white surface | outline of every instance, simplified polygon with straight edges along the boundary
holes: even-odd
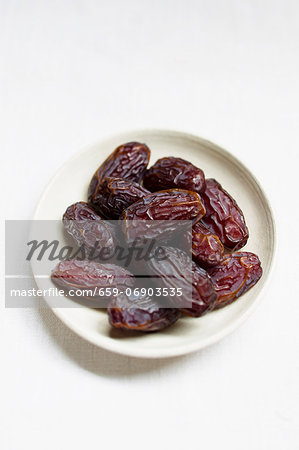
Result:
[[[258,253],[263,269],[263,278],[238,301],[227,307],[206,315],[198,320],[183,317],[175,325],[160,332],[133,336],[115,332],[111,337],[111,327],[108,322],[106,312],[88,308],[76,307],[76,303],[66,298],[67,308],[57,307],[57,299],[48,294],[44,299],[52,306],[54,299],[55,314],[67,325],[80,336],[101,347],[125,355],[152,358],[158,358],[183,355],[201,349],[218,341],[230,333],[243,322],[262,299],[274,261],[275,243],[274,221],[271,210],[265,195],[252,174],[234,157],[223,149],[212,143],[190,134],[164,130],[136,130],[114,135],[86,148],[65,163],[61,169],[54,175],[42,195],[34,214],[34,218],[37,222],[37,228],[41,229],[40,220],[53,220],[51,237],[43,235],[36,228],[36,222],[32,226],[30,239],[56,239],[66,245],[61,219],[66,207],[78,200],[86,200],[87,190],[91,175],[96,167],[103,162],[120,143],[133,141],[146,142],[151,150],[150,165],[161,157],[174,156],[185,157],[196,166],[200,166],[207,177],[215,177],[233,196],[242,209],[250,232],[249,240],[243,250]],[[39,289],[46,292],[56,287],[49,277],[39,277],[40,274],[49,275],[58,262],[45,260],[39,261],[34,258],[31,262],[32,271]]]
[[[298,400],[299,350],[297,278],[298,274],[298,239],[297,234],[298,209],[299,37],[299,6],[296,0],[232,1],[175,0],[13,1],[2,0],[0,4],[1,164],[2,218],[30,218],[41,191],[56,169],[77,150],[105,135],[128,128],[160,127],[186,130],[210,139],[240,157],[258,177],[269,196],[277,213],[279,244],[276,272],[272,283],[260,306],[245,324],[219,344],[191,356],[165,361],[142,361],[110,354],[87,344],[68,330],[48,310],[2,310],[0,315],[1,375],[1,391],[0,446],[6,450],[30,450],[119,448],[228,449],[294,450],[299,446]]]

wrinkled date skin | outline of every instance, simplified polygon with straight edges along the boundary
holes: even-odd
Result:
[[[97,290],[101,288],[126,287],[132,287],[135,282],[134,276],[128,271],[114,264],[102,264],[94,261],[86,260],[66,260],[59,263],[56,268],[52,271],[51,278],[54,283],[67,291],[71,289],[93,289],[95,298],[99,296]]]
[[[243,247],[247,242],[249,234],[248,233],[248,229],[245,223],[244,215],[234,199],[228,194],[216,180],[212,179],[206,179],[206,189],[202,196],[206,209],[206,214],[202,221],[205,226],[214,234],[218,236],[223,244],[230,249],[237,250]]]
[[[77,202],[69,206],[63,216],[63,221],[66,220],[76,220],[76,221],[101,220],[101,218],[86,202],[80,201],[82,202]]]
[[[205,213],[205,208],[199,194],[190,191],[177,189],[172,189],[149,194],[127,208],[120,217],[123,221],[123,230],[128,243],[132,242],[138,237],[144,237],[148,239],[158,238],[160,239],[177,231],[182,227],[187,225],[180,222],[176,224],[175,221],[198,221]]]
[[[102,183],[99,184],[93,196],[91,197],[90,202],[95,210],[100,213],[100,215],[108,219],[118,219],[124,210],[131,205],[150,193],[149,191],[136,182],[119,178],[105,178]]]
[[[209,276],[205,270],[198,266],[193,260],[192,265],[192,306],[189,308],[182,308],[181,311],[185,314],[194,317],[199,317],[205,314],[210,311],[214,308],[217,296],[212,282]]]
[[[262,269],[260,261],[257,255],[249,252],[237,252],[226,255],[222,263],[215,267],[208,270],[210,276],[217,294],[217,301],[214,309],[219,309],[231,303],[247,291],[258,282],[262,275]]]
[[[106,177],[113,177],[127,179],[132,181],[139,182],[143,176],[149,161],[150,155],[150,149],[144,144],[137,142],[130,142],[117,147],[116,149],[104,162],[97,170],[93,176],[90,183],[88,193],[88,200],[91,201],[97,187]]]
[[[114,327],[126,330],[131,330],[147,332],[158,331],[170,326],[178,320],[181,315],[180,311],[175,308],[161,308],[158,302],[151,297],[147,296],[140,297],[132,295],[128,296],[124,293],[111,300],[108,310],[109,323]]]
[[[204,192],[205,186],[205,179],[204,172],[189,162],[183,159],[175,157],[167,157],[159,159],[149,170],[147,170],[144,176],[143,183],[146,188],[152,192],[166,189],[177,188],[184,189],[200,193]]]
[[[148,272],[152,277],[152,281],[160,287],[167,288],[168,292],[171,292],[176,295],[168,296],[168,300],[172,306],[179,308],[184,313],[194,317],[199,317],[203,315],[214,308],[217,296],[211,280],[209,276],[205,270],[201,268],[193,261],[189,257],[186,253],[179,249],[171,247],[163,247],[166,257],[164,260],[153,258],[148,261]],[[179,295],[181,290],[182,295]]]
[[[75,241],[79,247],[84,246],[89,251],[95,248],[96,250],[105,249],[105,256],[108,257],[114,253],[115,249],[115,231],[112,225],[102,220],[100,216],[98,216],[88,204],[84,202],[78,202],[68,207],[63,216],[63,224],[65,228]]]
[[[192,257],[200,266],[204,268],[208,268],[214,266],[218,264],[223,260],[224,250],[223,245],[218,237],[210,232],[201,222],[198,222],[192,226]]]

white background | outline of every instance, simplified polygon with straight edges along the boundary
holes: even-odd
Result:
[[[261,305],[243,326],[218,344],[192,356],[160,361],[138,360],[111,354],[84,342],[59,322],[49,310],[9,310],[4,308],[4,294],[0,316],[1,388],[0,448],[4,450],[127,449],[169,449],[292,450],[299,447],[299,349],[298,240],[299,10],[298,1],[284,0],[67,0],[30,1],[0,0],[1,160],[1,217],[13,219],[30,218],[43,188],[57,168],[78,150],[104,136],[127,129],[160,127],[189,131],[209,139],[231,151],[255,173],[270,198],[276,216],[279,244],[275,273]]]

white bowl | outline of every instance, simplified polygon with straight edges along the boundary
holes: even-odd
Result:
[[[161,332],[145,334],[124,333],[110,328],[106,312],[85,307],[53,308],[54,313],[70,328],[80,336],[96,345],[121,354],[146,358],[161,358],[182,355],[201,349],[218,341],[239,326],[262,298],[262,293],[269,276],[275,249],[275,233],[273,216],[267,199],[257,180],[243,164],[228,152],[210,142],[196,136],[180,132],[157,130],[140,130],[116,135],[102,141],[80,152],[64,164],[54,176],[44,191],[34,214],[34,220],[60,220],[67,206],[77,201],[86,200],[88,184],[95,170],[118,145],[133,140],[145,142],[152,150],[151,163],[164,156],[178,156],[188,160],[205,171],[206,177],[215,177],[237,201],[244,213],[249,230],[250,237],[244,250],[257,253],[262,263],[263,275],[259,283],[231,305],[197,319],[183,318],[171,327]],[[47,289],[54,286],[50,279],[37,277],[37,268],[33,262],[32,269],[39,289]],[[61,236],[61,229],[57,229],[57,235]],[[45,297],[46,302],[50,303],[52,299]]]

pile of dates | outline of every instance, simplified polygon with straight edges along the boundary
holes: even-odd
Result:
[[[230,194],[214,179],[206,179],[203,171],[184,159],[176,157],[163,157],[148,169],[150,150],[147,145],[137,142],[129,142],[118,147],[95,172],[89,185],[87,202],[81,201],[69,206],[63,216],[64,227],[78,248],[83,248],[92,252],[95,248],[104,250],[109,263],[88,258],[74,258],[60,261],[52,273],[53,282],[67,292],[73,289],[91,289],[101,302],[104,296],[99,294],[107,289],[110,294],[107,306],[109,322],[114,327],[126,330],[151,331],[161,330],[173,324],[183,315],[197,317],[230,304],[256,284],[262,275],[262,270],[258,255],[240,250],[247,242],[249,234],[242,211]],[[139,235],[162,242],[163,258],[150,258],[140,263],[140,267],[157,289],[134,289],[141,285],[137,276],[112,258],[117,244],[124,241],[130,246]],[[190,254],[182,249],[180,243],[183,238],[189,246]],[[183,224],[187,221],[193,228],[173,227],[174,223]],[[157,292],[166,293],[167,300],[164,304]],[[119,224],[119,228],[115,226],[115,220]]]

